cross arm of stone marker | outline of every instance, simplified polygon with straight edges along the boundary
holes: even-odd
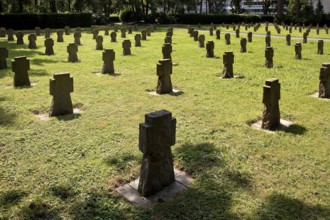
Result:
[[[109,60],[110,60],[114,61],[115,59],[115,54],[113,50],[111,51],[103,52],[102,55],[102,60],[105,62]]]
[[[70,77],[69,73],[63,73],[61,74],[54,74],[54,79],[50,79],[50,95],[52,95],[53,96],[58,94],[60,90],[61,94],[65,94],[73,92],[74,89],[73,84],[73,79],[74,78]]]
[[[272,100],[280,100],[280,84],[278,81],[278,79],[270,79],[266,81],[266,85],[264,85],[263,89],[264,91],[263,102],[265,105],[272,104]]]
[[[12,71],[15,72],[20,70],[21,69],[30,70],[30,64],[29,59],[26,59],[26,57],[15,57],[15,59],[12,63]],[[22,61],[19,61],[20,60]]]

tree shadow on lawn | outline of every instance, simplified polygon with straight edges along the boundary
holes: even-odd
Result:
[[[266,200],[252,217],[252,219],[263,219],[261,220],[271,219],[325,219],[329,218],[330,214],[330,210],[326,208],[319,205],[311,206],[313,205],[308,205],[298,199],[288,197],[284,195],[280,194],[271,194]]]
[[[286,133],[290,133],[296,135],[301,135],[305,134],[307,130],[306,128],[302,126],[297,124],[294,124],[290,126],[285,130],[283,131]]]
[[[17,113],[13,113],[9,112],[5,109],[0,106],[0,126],[3,125],[7,125],[13,123],[13,122],[17,115],[15,114]],[[0,101],[3,101],[2,98]]]
[[[0,195],[0,208],[10,208],[10,207],[15,205],[19,203],[22,199],[23,198],[29,194],[25,192],[20,190],[12,190],[10,191],[4,192],[4,193]]]

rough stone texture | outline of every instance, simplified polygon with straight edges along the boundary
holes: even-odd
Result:
[[[103,36],[99,35],[96,37],[96,50],[103,50]]]
[[[145,123],[139,125],[139,148],[143,155],[138,190],[142,196],[149,196],[163,189],[163,187],[167,186],[173,183],[175,179],[171,147],[176,141],[176,119],[172,117],[172,113],[165,110],[154,112],[145,115]]]
[[[301,54],[302,50],[302,44],[300,43],[296,43],[295,46],[295,59],[301,60],[302,58],[302,52]]]
[[[286,45],[289,46],[291,45],[291,36],[292,35],[288,34],[286,36]]]
[[[132,34],[133,30],[132,26],[129,26],[128,29],[128,34]]]
[[[199,46],[200,48],[204,48],[205,46],[205,35],[201,34],[200,36],[199,34]]]
[[[54,44],[54,40],[52,38],[49,38],[45,39],[45,45],[46,49],[45,50],[45,55],[54,55],[54,50],[53,48]]]
[[[223,71],[222,78],[232,78],[234,77],[233,68],[234,60],[234,56],[233,52],[225,52],[223,56],[223,61],[224,67]]]
[[[171,58],[172,49],[172,45],[167,43],[165,43],[164,45],[163,43],[162,49],[163,59],[169,59],[172,63],[172,56]]]
[[[37,38],[36,34],[29,34],[28,38],[29,42],[28,47],[30,49],[35,49],[37,48],[36,43]]]
[[[30,80],[29,79],[28,70],[30,70],[30,63],[28,58],[24,56],[14,57],[14,61],[12,61],[12,70],[15,74],[14,75],[14,84],[13,82],[14,87],[27,86],[31,86]]]
[[[95,29],[92,31],[93,39],[94,40],[95,40],[99,33],[99,30]]]
[[[265,38],[266,47],[270,47],[271,45],[271,39],[270,35],[267,35]]]
[[[319,81],[320,79],[319,86],[319,98],[330,98],[330,63],[323,63],[321,67],[320,72]]]
[[[146,31],[147,36],[151,36],[151,30],[149,26],[148,28],[147,26]]]
[[[247,43],[247,39],[245,38],[241,38],[240,43],[241,49],[241,53],[244,53],[248,50],[246,49]]]
[[[78,55],[77,57],[78,48],[77,44],[73,43],[71,43],[67,46],[68,58],[68,62],[78,62]]]
[[[23,45],[24,43],[24,38],[23,40],[24,35],[23,32],[19,31],[17,33],[16,31],[17,45]]]
[[[307,41],[308,33],[306,31],[303,35],[303,43],[307,43]]]
[[[147,31],[146,30],[142,30],[141,32],[142,40],[147,40]]]
[[[129,55],[131,55],[131,41],[129,40],[124,40],[122,43],[123,50],[123,54],[124,56]]]
[[[172,44],[172,37],[168,36],[166,36],[164,40],[164,43],[167,43]]]
[[[166,32],[166,36],[168,36],[172,37],[173,36],[173,32],[168,32],[170,31]]]
[[[193,33],[194,37],[194,41],[198,41],[199,32],[198,31],[194,31],[194,35]]]
[[[5,38],[6,36],[6,28],[2,27],[0,29],[0,38]]]
[[[69,76],[71,75],[68,73],[58,73],[53,75],[54,79],[50,79],[50,95],[53,96],[49,115],[50,117],[64,115],[69,114],[73,114],[73,107],[70,93],[73,92],[73,78]]]
[[[12,29],[8,29],[7,31],[8,39],[7,37],[8,41],[14,41],[14,30]]]
[[[280,124],[280,112],[279,108],[280,92],[280,84],[278,79],[274,78],[266,80],[266,84],[263,88],[263,100],[264,108],[262,122],[262,129],[271,130],[273,130],[277,128]]]
[[[74,40],[75,44],[80,45],[81,45],[81,39],[80,41],[81,37],[81,32],[80,31],[76,31],[74,34]]]
[[[126,28],[122,28],[121,31],[121,38],[126,38]]]
[[[188,27],[188,34],[191,36],[189,37],[193,37],[194,28],[190,27],[189,29]]]
[[[206,57],[209,58],[213,58],[214,56],[214,46],[215,46],[213,41],[207,41],[206,46]]]
[[[156,91],[157,94],[165,94],[172,93],[173,91],[172,83],[171,81],[172,67],[172,63],[170,59],[162,59],[164,60],[159,60],[159,62],[157,65],[157,69],[158,81]]]
[[[236,34],[236,38],[240,38],[240,29],[236,29],[235,34]]]
[[[273,61],[274,51],[273,47],[267,47],[265,50],[265,59],[266,57],[265,66],[268,68],[273,68]]]
[[[70,35],[70,27],[69,26],[66,26],[64,27],[65,35]]]
[[[230,45],[231,43],[231,39],[230,41],[231,36],[230,38],[230,33],[226,33],[225,36],[226,45]]]
[[[210,26],[209,31],[210,36],[213,36],[213,30],[214,30],[212,26],[211,28]]]
[[[141,34],[135,34],[134,38],[135,40],[135,47],[141,47]]]
[[[119,28],[118,25],[115,25],[114,28],[114,32],[118,32]]]
[[[6,69],[7,67],[7,63],[6,59],[8,58],[9,54],[8,50],[4,47],[0,47],[0,70],[2,69]]]
[[[101,72],[103,74],[114,74],[115,72],[114,67],[115,53],[113,49],[105,49],[102,54],[103,66]]]
[[[45,28],[45,38],[50,38],[50,36],[51,32],[49,28]]]
[[[221,30],[220,32],[219,28],[217,31],[216,29],[216,39],[220,39]]]
[[[64,42],[63,36],[64,32],[63,30],[58,30],[57,33],[57,42]]]
[[[39,27],[35,27],[35,32],[36,36],[41,36],[41,28]]]
[[[116,42],[117,33],[115,32],[111,32],[110,36],[111,40],[111,42]]]
[[[318,40],[318,49],[317,53],[320,55],[323,55],[324,41],[322,40]]]
[[[248,42],[252,42],[252,36],[253,36],[252,32],[248,32],[247,36],[248,38]]]

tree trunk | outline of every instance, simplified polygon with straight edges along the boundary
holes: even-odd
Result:
[[[22,13],[24,9],[23,1],[19,0],[21,1],[18,1],[19,7],[19,12]]]
[[[200,14],[202,14],[203,0],[200,0]]]
[[[278,0],[277,3],[277,13],[278,17],[281,17],[279,18],[283,17],[283,6],[284,8],[283,0]]]
[[[50,8],[52,13],[57,13],[56,2],[55,0],[50,0]]]
[[[300,10],[301,6],[300,0],[296,0],[295,8],[295,12],[296,18],[299,18],[300,14]]]
[[[0,0],[0,11],[2,14],[3,10],[2,1]]]
[[[68,0],[68,11],[71,12],[71,0]]]

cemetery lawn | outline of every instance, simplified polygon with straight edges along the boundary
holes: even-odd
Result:
[[[310,41],[302,46],[302,60],[294,60],[294,39],[291,46],[286,46],[285,39],[271,38],[274,49],[274,69],[264,68],[265,37],[253,37],[253,42],[247,44],[247,54],[240,53],[239,40],[232,33],[230,45],[225,45],[223,31],[219,41],[205,31],[206,40],[214,40],[217,59],[205,58],[206,50],[198,47],[198,43],[188,36],[186,29],[174,29],[172,59],[178,65],[173,67],[172,85],[183,92],[176,95],[151,96],[148,91],[154,91],[157,83],[156,64],[162,57],[161,50],[165,35],[165,28],[156,30],[140,48],[134,48],[134,33],[126,37],[132,41],[132,56],[122,56],[120,32],[117,36],[117,43],[110,43],[110,36],[104,36],[103,47],[116,51],[115,70],[119,75],[99,75],[102,65],[102,51],[95,50],[96,43],[89,32],[83,31],[78,53],[79,63],[67,63],[66,45],[73,42],[73,34],[64,37],[64,43],[54,43],[55,56],[44,56],[44,36],[38,37],[36,50],[27,49],[27,33],[24,37],[25,45],[18,45],[0,37],[0,46],[9,48],[10,57],[7,61],[9,68],[0,72],[0,219],[188,219],[329,219],[330,213],[330,162],[330,102],[311,97],[318,89],[320,65],[330,61],[330,42],[325,42],[324,55],[317,55],[317,41]],[[189,173],[195,180],[185,192],[167,202],[158,204],[151,211],[136,207],[117,194],[113,189],[138,177],[142,155],[138,148],[138,124],[144,122],[144,114],[162,109],[170,110],[177,121],[176,143],[172,148],[175,166]],[[261,119],[263,109],[262,98],[263,85],[268,78],[279,78],[281,85],[280,109],[282,118],[296,123],[286,131],[278,131],[272,134],[251,128],[250,124]],[[48,119],[51,97],[49,93],[49,79],[57,72],[69,72],[74,80],[74,91],[71,95],[74,106],[80,113]],[[11,61],[14,57],[26,55],[31,63],[30,77],[33,87],[14,89]],[[223,69],[222,56],[225,51],[233,51],[235,56],[234,73],[240,77],[232,80],[218,78]],[[56,40],[56,34],[52,33],[52,37]]]

